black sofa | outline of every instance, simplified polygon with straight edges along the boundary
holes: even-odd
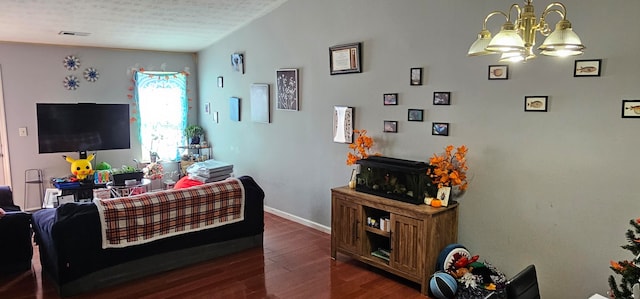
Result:
[[[0,264],[0,274],[8,274],[27,270],[31,269],[31,263],[33,251],[31,238],[32,232],[30,225],[31,221],[31,214],[21,211],[20,207],[14,204],[11,188],[8,186],[0,186],[0,206],[6,213],[5,217],[0,218],[0,256],[3,260]]]
[[[66,297],[120,283],[152,274],[166,271],[262,245],[264,226],[264,214],[263,210],[264,192],[251,177],[245,176],[239,178],[245,190],[245,199],[244,220],[218,227],[157,240],[144,244],[121,248],[102,248],[100,220],[95,203],[67,203],[56,209],[47,209],[38,211],[33,214],[33,228],[43,270],[55,283],[61,296]]]

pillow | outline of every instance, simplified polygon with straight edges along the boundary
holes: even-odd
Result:
[[[174,186],[174,189],[178,189],[187,188],[204,184],[204,183],[197,180],[188,179],[190,178],[187,176],[185,176],[178,180]]]

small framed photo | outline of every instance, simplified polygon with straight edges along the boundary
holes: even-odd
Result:
[[[219,88],[223,88],[223,78],[222,76],[218,76],[217,79],[217,85]]]
[[[433,105],[450,105],[450,92],[434,92],[433,97]]]
[[[547,112],[547,108],[548,96],[525,96],[524,105],[524,111],[529,112]]]
[[[574,73],[574,77],[599,77],[601,73],[600,71],[602,59],[595,59],[593,60],[575,60]]]
[[[384,127],[383,132],[393,133],[397,133],[397,121],[391,121],[385,120],[384,123]]]
[[[361,43],[359,42],[357,43],[353,43],[333,46],[329,48],[330,64],[330,75],[353,73],[362,73],[361,62]]]
[[[415,67],[417,68],[411,68],[410,71],[410,85],[413,86],[423,85],[422,80],[422,74],[423,68]]]
[[[488,79],[491,80],[507,80],[508,78],[508,65],[490,65],[488,68]]]
[[[640,100],[623,100],[622,103],[622,118],[640,118]]]
[[[210,112],[210,104],[208,101],[206,104],[205,102],[204,109],[204,110],[206,114],[210,114],[211,110]]]
[[[58,195],[57,198],[57,206],[61,206],[66,203],[70,203],[75,201],[75,196],[72,194],[68,195]],[[55,204],[54,202],[54,206],[56,206]]]
[[[432,125],[432,135],[445,136],[449,136],[449,123],[433,122]]]
[[[443,207],[447,207],[449,202],[451,187],[441,187],[443,188],[439,188],[437,194],[437,198],[440,199]]]
[[[416,121],[421,122],[423,121],[423,117],[424,111],[423,109],[409,109],[408,112],[408,121]]]
[[[235,53],[231,54],[231,62],[232,70],[236,72],[241,72],[239,73],[244,74],[244,55],[241,53]]]
[[[396,93],[386,93],[388,94],[383,94],[383,102],[385,106],[388,105],[398,105],[398,94]]]

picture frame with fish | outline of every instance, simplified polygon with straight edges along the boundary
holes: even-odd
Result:
[[[575,60],[574,69],[574,77],[599,77],[601,74],[601,67],[602,59],[593,59],[589,60]]]
[[[508,80],[508,65],[489,65],[488,68],[488,79],[491,80]]]
[[[640,100],[622,100],[622,118],[640,118]]]
[[[547,111],[548,96],[525,96],[524,103],[524,111],[527,112],[547,112],[548,110]]]

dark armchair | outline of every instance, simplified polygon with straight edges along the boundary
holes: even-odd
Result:
[[[0,263],[0,274],[12,273],[27,270],[31,268],[31,262],[33,251],[31,239],[32,234],[31,225],[31,214],[21,211],[20,207],[14,204],[11,189],[7,186],[0,186],[0,206],[6,213],[5,217],[0,218],[0,259],[3,259]]]

